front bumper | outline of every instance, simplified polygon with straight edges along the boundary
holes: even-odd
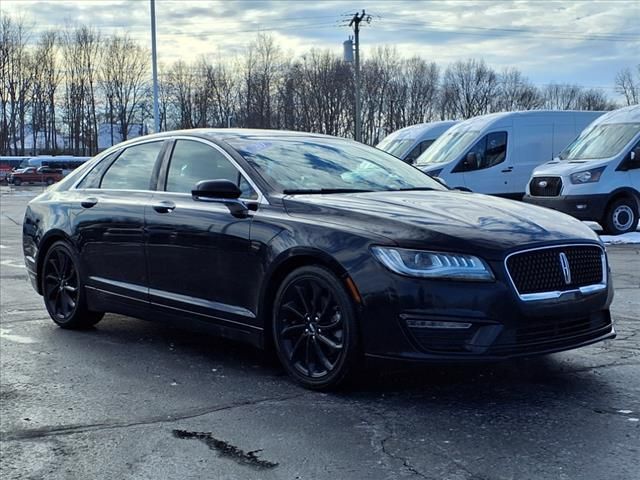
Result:
[[[596,221],[600,221],[604,216],[609,197],[607,194],[596,194],[592,195],[569,195],[549,197],[525,195],[523,201],[540,206],[550,208],[570,215],[580,220]]]
[[[392,287],[374,292],[367,292],[366,278],[360,292],[365,300],[361,312],[361,330],[365,354],[370,357],[425,362],[469,362],[502,360],[515,357],[541,355],[580,347],[616,337],[609,310],[613,296],[613,288],[610,280],[606,289],[590,294],[577,294],[555,299],[527,301],[520,300],[501,267],[501,262],[491,262],[497,281],[488,283],[415,279],[383,272],[377,274],[388,275]],[[459,327],[469,324],[469,328],[437,328],[449,324]]]

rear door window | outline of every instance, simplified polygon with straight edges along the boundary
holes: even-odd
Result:
[[[158,155],[162,149],[163,141],[151,142],[133,146],[126,149],[108,169],[102,178],[100,188],[105,189],[136,190],[148,190],[152,189],[150,185],[153,171]]]

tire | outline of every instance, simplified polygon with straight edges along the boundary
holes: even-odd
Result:
[[[618,235],[634,231],[637,229],[639,217],[637,203],[634,198],[626,197],[617,200],[612,203],[607,210],[605,217],[601,223],[605,233],[612,235]]]
[[[12,183],[13,183],[14,186],[20,186],[22,182],[21,179],[17,178],[14,178]]]
[[[318,266],[307,266],[295,270],[286,277],[280,286],[275,297],[272,322],[272,332],[276,353],[281,363],[290,376],[304,387],[315,390],[333,390],[345,381],[355,369],[360,359],[359,344],[355,313],[352,300],[343,286],[342,281],[326,268]]]
[[[45,305],[50,316],[55,323],[64,329],[79,329],[88,328],[99,322],[105,313],[90,311],[86,305],[86,298],[82,282],[82,277],[80,273],[78,256],[70,245],[63,241],[58,241],[52,245],[46,253],[42,268],[41,284]]]
[[[55,183],[53,178],[47,178],[45,182],[47,186],[51,186],[54,182]]]

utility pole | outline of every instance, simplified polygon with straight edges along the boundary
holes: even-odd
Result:
[[[151,16],[151,30],[152,52],[152,64],[153,86],[153,100],[154,122],[154,129],[157,134],[160,130],[159,108],[158,103],[158,86],[157,63],[156,34],[155,0],[150,0]]]
[[[364,8],[360,14],[356,13],[350,21],[349,26],[354,28],[355,67],[355,140],[360,142],[362,141],[361,122],[360,77],[359,46],[359,35],[360,27],[359,29],[360,22],[364,19],[370,23],[371,17],[366,15]]]

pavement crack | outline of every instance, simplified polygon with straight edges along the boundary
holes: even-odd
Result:
[[[56,436],[69,435],[96,431],[117,429],[166,423],[172,423],[178,421],[191,419],[213,413],[249,406],[272,402],[281,402],[301,397],[310,394],[305,392],[292,395],[269,397],[253,400],[249,400],[212,407],[197,408],[180,415],[171,415],[155,416],[136,421],[126,422],[99,423],[87,424],[46,427],[34,429],[0,432],[0,440],[7,441],[35,439]]]
[[[214,438],[211,432],[191,432],[177,429],[173,431],[174,437],[181,439],[196,439],[201,441],[207,445],[210,449],[218,452],[222,457],[226,457],[231,459],[242,465],[246,465],[258,469],[271,469],[277,467],[278,463],[268,461],[259,458],[257,454],[263,450],[260,449],[246,452],[238,447],[232,445],[225,441]]]

